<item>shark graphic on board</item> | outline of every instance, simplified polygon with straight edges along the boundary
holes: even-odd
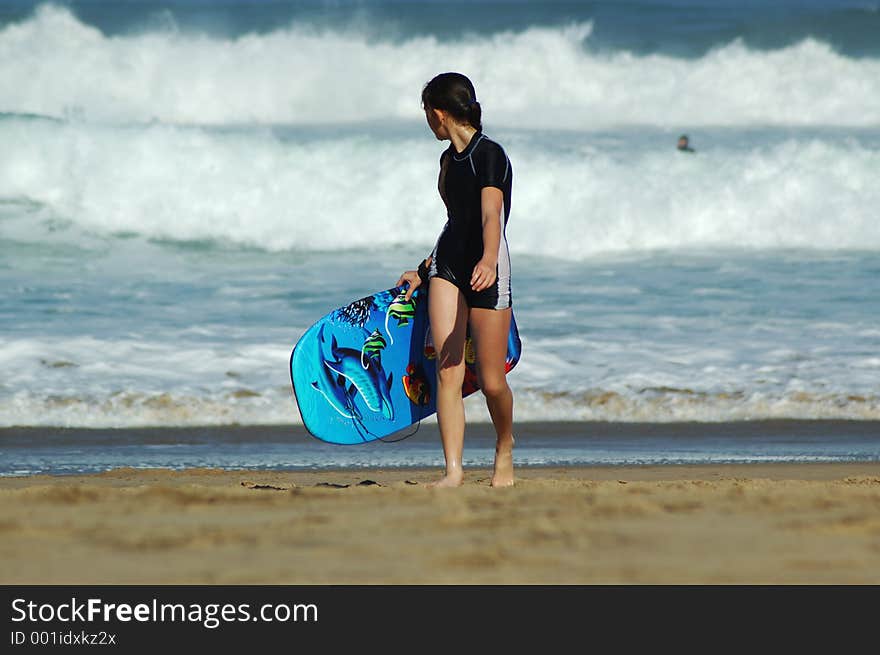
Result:
[[[363,358],[363,351],[339,346],[334,335],[328,343],[322,326],[318,336],[321,359],[322,376],[310,385],[320,393],[337,412],[348,418],[362,418],[354,402],[358,395],[369,411],[381,413],[387,420],[393,420],[394,412],[390,395],[392,380],[391,374],[386,376],[378,359],[374,357]]]

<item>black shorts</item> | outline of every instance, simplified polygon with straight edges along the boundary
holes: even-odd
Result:
[[[482,291],[473,291],[470,282],[473,271],[473,267],[468,271],[464,268],[455,269],[441,261],[435,259],[432,263],[429,274],[430,278],[437,277],[453,284],[461,291],[468,307],[495,310],[502,310],[512,307],[509,268],[506,277],[500,266],[496,266],[496,279],[494,283]]]

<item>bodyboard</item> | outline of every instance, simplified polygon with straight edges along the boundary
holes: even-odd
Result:
[[[409,302],[405,298],[406,287],[395,287],[360,299],[327,314],[307,330],[296,343],[290,358],[290,374],[295,397],[305,428],[316,438],[334,444],[357,444],[390,437],[407,429],[435,413],[436,355],[431,338],[428,311],[427,293],[417,288]],[[466,371],[461,394],[465,397],[479,390],[472,341],[468,333],[465,349]],[[520,358],[521,344],[515,320],[512,313],[505,370],[512,370]]]

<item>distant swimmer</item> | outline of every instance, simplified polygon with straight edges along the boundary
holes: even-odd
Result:
[[[689,137],[686,135],[681,135],[678,140],[677,148],[679,151],[693,153],[696,151],[689,146]]]

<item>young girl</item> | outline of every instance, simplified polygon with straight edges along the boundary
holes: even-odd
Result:
[[[503,148],[482,133],[481,108],[471,81],[460,73],[442,73],[426,84],[421,96],[427,122],[437,139],[452,142],[440,157],[439,192],[447,208],[448,219],[430,256],[420,264],[418,271],[405,271],[396,284],[408,283],[407,298],[422,284],[429,284],[428,307],[433,342],[437,355],[437,414],[446,463],[446,475],[433,486],[443,487],[460,486],[463,480],[462,459],[465,422],[461,390],[465,372],[464,350],[468,325],[473,339],[479,383],[497,434],[492,486],[514,485],[512,420],[513,398],[504,373],[512,305],[509,257],[505,234],[511,204],[512,168]]]

